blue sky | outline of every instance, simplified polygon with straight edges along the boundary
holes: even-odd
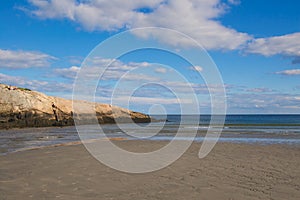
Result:
[[[18,0],[14,1],[4,0],[0,6],[0,82],[8,84],[31,88],[50,95],[71,98],[74,80],[82,62],[97,45],[112,36],[131,28],[150,27],[160,27],[173,29],[186,34],[197,41],[205,48],[216,65],[223,79],[227,97],[227,113],[300,113],[300,2],[295,0],[282,1],[272,0],[168,0],[155,0],[151,1],[141,0],[126,1],[116,0],[105,1],[95,0]],[[132,70],[144,66],[142,71],[132,71],[131,77],[137,78],[135,84],[140,84],[139,79],[156,81],[166,87],[171,85],[182,91],[182,85],[175,81],[176,77],[174,69],[186,76],[193,73],[205,73],[207,66],[199,66],[192,69],[185,61],[171,54],[157,51],[144,50],[129,53],[116,60],[100,84],[96,96],[97,101],[110,103],[112,92],[117,79],[128,70]],[[152,104],[164,104],[168,113],[178,113],[178,103],[174,102],[175,96],[162,87],[151,85],[135,92],[136,97],[130,108],[138,111],[147,112]],[[195,52],[190,44],[172,35],[151,33],[151,37],[155,38],[163,45],[168,45],[176,51]],[[190,79],[200,103],[201,110],[205,113],[210,112],[209,97],[202,79],[198,81]],[[96,62],[98,67],[102,67],[114,58],[104,57]],[[144,35],[140,34],[133,35],[137,40],[150,38],[146,31]],[[134,86],[132,82],[128,82],[122,86]],[[169,67],[152,63],[168,64]],[[189,100],[188,94],[183,102]],[[117,105],[123,106],[121,100]],[[119,95],[124,94],[119,91]]]

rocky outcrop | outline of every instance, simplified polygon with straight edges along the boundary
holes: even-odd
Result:
[[[23,88],[21,88],[0,84],[0,128],[25,127],[59,126],[74,125],[74,117],[78,117],[81,118],[80,123],[85,124],[91,123],[91,120],[96,112],[96,118],[99,123],[131,122],[133,121],[137,123],[146,123],[151,121],[149,116],[141,113],[130,111],[130,110],[106,104],[93,103],[84,101],[76,101],[76,105],[79,105],[80,109],[80,114],[76,113],[73,113],[72,101],[61,98],[48,96],[42,93]],[[90,108],[93,107],[93,113],[85,112],[86,108]]]

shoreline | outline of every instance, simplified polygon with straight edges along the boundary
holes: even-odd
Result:
[[[67,142],[63,143],[59,143],[48,145],[43,146],[27,147],[3,153],[0,153],[0,156],[6,156],[10,154],[13,154],[25,151],[37,150],[42,149],[59,147],[70,146],[79,145],[83,145],[83,143],[90,143],[108,140],[113,141],[129,141],[148,142],[146,141],[152,142],[156,142],[154,141],[161,142],[167,142],[171,140],[165,139],[158,140],[138,139],[128,139],[124,137],[111,137],[111,138],[104,139],[106,138],[100,139],[92,139],[84,141],[84,142],[80,140],[78,141]],[[244,142],[240,141],[236,142],[231,138],[221,138],[217,143],[239,144],[254,145],[258,145],[258,146],[262,145],[266,146],[267,145],[278,145],[296,147],[299,145],[300,141],[298,142],[293,142],[293,139],[288,140],[284,143],[272,143],[272,140],[277,139],[275,138],[272,139],[268,138],[250,138],[250,140],[253,139],[262,139],[263,141],[264,142],[253,141],[255,142],[248,141],[250,142]],[[199,142],[196,137],[193,141],[193,143],[201,144],[204,141],[200,140]],[[230,140],[225,141],[223,140],[225,139],[229,139]],[[270,143],[266,141],[271,140]],[[184,139],[181,141],[185,141]]]
[[[29,149],[43,148],[49,146],[62,146],[81,142],[75,126],[70,126],[68,127],[43,127],[35,128],[31,127],[22,129],[19,128],[0,131],[0,154],[4,155]],[[224,128],[220,136],[218,143],[243,143],[265,145],[275,144],[300,145],[300,134],[299,129],[292,127],[288,129],[285,127],[277,129],[277,128],[251,128],[246,127],[245,129],[239,128]],[[143,138],[133,138],[126,134],[114,124],[104,124],[102,128],[104,132],[98,135],[99,130],[95,126],[85,125],[87,129],[91,130],[91,136],[85,139],[91,140],[98,139],[105,139],[105,132],[107,137],[113,140],[116,138],[122,138],[125,140],[140,140]],[[144,138],[144,140],[155,141],[170,141],[176,133],[176,129],[169,129],[168,124],[167,127],[156,135],[150,138]],[[177,137],[178,140],[193,140],[198,143],[202,142],[208,130],[199,128],[196,138],[188,137]],[[195,127],[185,127],[186,131],[193,131]],[[128,124],[129,131],[136,131],[132,129],[130,124]]]

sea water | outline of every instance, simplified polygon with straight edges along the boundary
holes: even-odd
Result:
[[[84,125],[80,126],[80,130],[84,130],[84,139],[95,139],[120,138],[130,140],[169,141],[173,139],[180,140],[192,140],[196,142],[202,142],[204,139],[208,130],[213,132],[214,128],[221,129],[222,132],[218,142],[247,143],[256,143],[265,145],[270,144],[277,144],[300,145],[300,115],[240,115],[212,116],[208,115],[194,116],[169,115],[167,116],[152,116],[162,120],[149,124],[137,124],[134,126],[131,124],[122,124],[120,128],[117,124],[93,125]],[[76,127],[47,127],[43,128],[28,128],[20,129],[0,130],[0,154],[4,155],[8,153],[18,151],[45,146],[75,142],[80,140]],[[179,129],[185,132],[185,137],[175,137]],[[213,117],[216,121],[210,121]],[[218,124],[224,120],[224,124]],[[196,137],[192,137],[196,131]]]

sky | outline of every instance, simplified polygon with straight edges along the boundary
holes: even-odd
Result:
[[[181,113],[183,108],[192,113],[196,110],[194,104],[196,100],[201,113],[212,113],[212,102],[218,107],[224,96],[223,88],[226,92],[226,106],[228,114],[300,114],[300,2],[296,0],[279,1],[279,0],[135,0],[128,1],[114,0],[2,0],[0,4],[0,83],[29,88],[51,95],[71,99],[77,74],[85,72],[84,84],[88,85],[92,82],[97,84],[95,101],[114,104],[147,113],[154,112]],[[148,48],[129,52],[116,58],[114,54],[124,47],[140,43],[149,45],[164,47],[170,51]],[[148,29],[137,29],[142,31],[125,32],[125,40],[117,40],[118,36],[128,30],[145,27],[158,27],[159,31]],[[101,45],[111,38],[118,42],[106,49]],[[80,99],[85,99],[84,94],[75,96]],[[207,76],[212,71],[219,74]],[[81,66],[88,65],[84,71]],[[201,45],[200,49],[193,42]],[[219,100],[212,100],[212,96]],[[192,64],[188,58],[193,59]],[[107,71],[102,72],[108,66]]]

